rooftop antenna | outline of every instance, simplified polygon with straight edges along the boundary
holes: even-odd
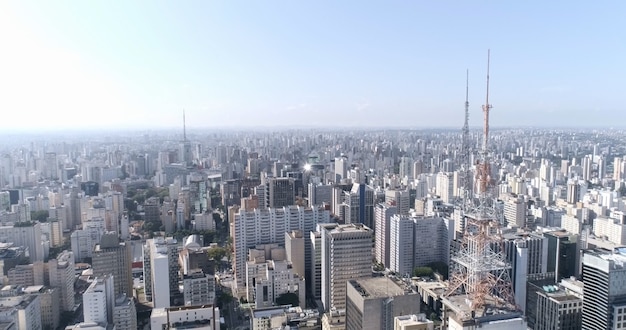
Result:
[[[183,141],[187,141],[186,136],[186,122],[185,115],[185,111],[183,108]]]

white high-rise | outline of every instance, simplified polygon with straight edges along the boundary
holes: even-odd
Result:
[[[389,267],[390,255],[390,220],[393,215],[397,214],[397,207],[392,205],[382,203],[375,206],[375,228],[374,226],[375,233],[375,259],[386,267]]]
[[[83,294],[83,307],[84,321],[104,324],[108,323],[112,323],[113,318],[114,296],[114,289],[113,278],[110,274],[102,277],[96,278],[94,280]]]
[[[74,290],[75,270],[73,253],[70,251],[63,251],[56,259],[52,259],[48,262],[49,278],[50,287],[56,288],[60,289],[62,311],[72,311],[75,303],[74,294]]]
[[[413,270],[413,258],[414,236],[414,220],[406,216],[393,215],[390,220],[390,234],[389,269],[403,276],[406,274],[412,274]]]
[[[369,228],[360,224],[349,224],[345,225],[333,224],[328,224],[320,226],[322,237],[322,300],[325,311],[345,309],[346,305],[346,285],[348,280],[355,279],[366,278],[372,276],[372,247],[373,231]]]
[[[285,242],[285,233],[295,230],[301,230],[305,233],[315,230],[317,223],[326,223],[330,221],[330,212],[321,207],[316,207],[306,208],[298,206],[291,206],[281,208],[262,210],[256,209],[252,211],[241,210],[235,214],[232,228],[233,242],[235,248],[234,257],[234,263],[236,282],[238,287],[245,288],[245,273],[248,249],[260,244],[277,243],[283,245]],[[305,242],[305,250],[310,251],[310,241]]]

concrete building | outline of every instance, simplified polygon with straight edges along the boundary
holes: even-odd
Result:
[[[623,323],[626,318],[626,284],[626,255],[622,254],[621,250],[613,252],[598,249],[596,250],[584,250],[582,262],[582,275],[584,279],[582,329],[619,329],[624,327]]]
[[[18,265],[8,271],[8,279],[10,285],[28,286],[43,285],[44,283],[44,262],[36,262],[31,264],[25,265]]]
[[[346,330],[394,330],[394,318],[398,316],[416,314],[420,313],[420,296],[416,293],[407,292],[390,279],[386,277],[375,277],[371,278],[359,279],[348,281],[347,285],[346,302]]]
[[[218,308],[212,305],[204,305],[202,306],[192,306],[165,308],[157,308],[153,309],[150,319],[151,329],[178,329],[185,326],[185,329],[220,330],[220,312]]]
[[[114,281],[115,295],[126,294],[131,296],[133,291],[131,246],[129,242],[120,242],[117,233],[107,233],[102,236],[99,244],[96,244],[92,256],[92,261],[93,275],[96,277],[102,277],[109,274],[113,275]]]
[[[40,299],[39,295],[19,295],[21,296],[4,297],[0,298],[0,323],[14,323],[15,327],[13,328],[9,327],[9,329],[40,330],[42,329],[42,321]]]
[[[503,212],[504,218],[506,222],[509,226],[514,225],[520,228],[526,228],[526,203],[523,197],[519,196],[514,197],[510,196],[504,203],[504,208]]]
[[[72,311],[75,306],[74,290],[75,274],[73,253],[69,251],[64,251],[58,255],[56,259],[49,260],[48,265],[49,282],[51,287],[59,289],[61,298],[61,307],[63,311]]]
[[[385,204],[391,206],[396,206],[396,213],[402,215],[408,215],[410,208],[410,194],[408,190],[385,190]],[[377,230],[375,226],[373,230]]]
[[[110,274],[102,277],[93,279],[94,280],[83,294],[83,311],[84,321],[90,323],[92,322],[102,324],[112,323],[113,319],[114,295],[114,289],[113,278]]]
[[[285,233],[295,230],[300,230],[306,233],[314,231],[318,223],[326,223],[330,221],[330,212],[320,207],[305,208],[298,206],[291,206],[282,208],[274,209],[247,211],[240,210],[233,216],[232,230],[234,250],[234,266],[236,282],[238,288],[245,288],[245,268],[247,259],[248,249],[253,248],[257,245],[264,244],[276,243],[281,245],[285,243]],[[310,244],[305,241],[305,253],[310,250]]]
[[[454,177],[453,173],[445,172],[439,172],[436,177],[436,192],[440,197],[444,203],[452,203],[454,199]]]
[[[377,261],[386,267],[389,267],[390,263],[390,220],[393,215],[398,214],[398,207],[387,203],[380,203],[375,206],[374,214],[375,222],[374,226],[375,234],[375,250],[374,255]]]
[[[194,229],[200,231],[214,231],[216,227],[212,212],[206,212],[202,213],[194,214],[194,219],[192,222]]]
[[[132,330],[137,329],[137,315],[134,300],[130,298],[125,295],[118,295],[115,300],[115,304],[113,308],[113,323],[115,326],[115,330]]]
[[[214,275],[206,274],[200,269],[194,269],[189,272],[189,274],[183,276],[183,286],[184,302],[185,306],[212,305],[215,301],[215,279]]]
[[[616,244],[621,245],[626,245],[626,224],[624,219],[617,219],[602,217],[598,217],[593,220],[593,232],[596,237],[604,238]]]
[[[308,269],[311,267],[305,267],[306,262],[305,253],[305,240],[303,236],[303,232],[300,230],[294,230],[296,231],[286,232],[285,235],[285,249],[287,260],[291,263],[293,272],[301,277],[305,277],[307,273],[306,274],[305,268]]]
[[[428,319],[425,314],[414,314],[412,315],[408,315],[398,316],[394,318],[394,330],[434,330],[434,322]]]
[[[298,297],[300,306],[304,306],[306,302],[306,289],[304,277],[297,274],[290,263],[285,260],[285,250],[274,244],[272,245],[261,245],[254,249],[249,249],[249,260],[246,264],[246,276],[247,298],[249,302],[255,302],[256,308],[263,308],[272,306],[276,304],[276,299],[282,295],[288,293],[295,293]]]
[[[42,237],[41,224],[29,222],[25,222],[9,226],[0,226],[0,242],[11,242],[18,246],[23,246],[28,247],[29,256],[31,262],[40,261],[44,261],[44,250],[41,237]]]
[[[332,310],[322,315],[322,330],[346,330],[346,310]]]
[[[535,330],[574,330],[581,329],[582,325],[582,312],[583,298],[568,292],[562,288],[554,285],[548,286],[543,286],[544,290],[537,292],[537,308]]]
[[[267,178],[266,185],[266,195],[267,193],[266,206],[268,208],[279,208],[294,205],[295,203],[295,181],[293,178],[281,177],[271,177]]]
[[[395,215],[390,218],[389,261],[388,268],[393,271],[402,276],[413,273],[414,265],[414,239],[415,232],[413,219],[406,216],[401,216]]]
[[[46,287],[41,285],[36,286],[31,286],[23,288],[23,293],[26,294],[37,295],[40,299],[40,305],[41,321],[43,329],[55,329],[60,325],[61,309],[59,302],[61,299],[59,289]]]
[[[322,260],[321,232],[317,230],[310,232],[309,238],[311,246],[311,259],[310,274],[307,281],[310,285],[310,293],[312,298],[316,300],[321,299],[321,282],[322,278],[321,276],[322,268],[321,264]]]
[[[367,278],[372,276],[372,247],[373,231],[368,227],[358,224],[341,225],[337,224],[328,224],[321,226],[322,244],[322,302],[326,311],[345,309],[346,303],[346,284],[348,280]]]
[[[179,291],[178,287],[179,281],[179,272],[180,266],[178,262],[179,256],[179,246],[177,240],[172,237],[162,238],[164,237],[155,237],[157,238],[147,240],[143,247],[143,251],[144,283],[146,299],[154,302],[154,291],[164,292],[164,284],[168,291],[168,297],[162,296],[158,307],[170,307],[170,298],[177,295]],[[154,283],[157,276],[156,280],[160,284]]]

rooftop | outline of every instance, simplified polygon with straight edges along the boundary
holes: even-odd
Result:
[[[405,291],[394,282],[390,279],[386,277],[372,277],[372,278],[353,280],[350,281],[350,283],[356,290],[360,292],[363,297],[371,299],[387,297],[404,295]]]

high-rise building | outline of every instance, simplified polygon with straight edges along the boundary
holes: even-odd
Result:
[[[75,270],[73,253],[70,251],[63,251],[54,259],[49,260],[48,265],[49,282],[51,287],[59,289],[61,298],[62,311],[72,311],[75,305],[74,292]]]
[[[102,277],[96,277],[83,294],[83,309],[84,321],[102,324],[113,323],[114,291],[113,277],[110,275],[106,275]]]
[[[578,235],[574,235],[564,231],[556,231],[554,232],[548,232],[543,235],[547,238],[548,251],[547,266],[547,273],[555,273],[555,280],[558,281],[565,278],[574,277],[578,277],[579,273],[580,257],[578,250]]]
[[[512,224],[520,228],[526,228],[526,203],[523,197],[519,196],[514,197],[510,196],[504,203],[504,208],[503,210],[504,218],[507,224]]]
[[[0,321],[8,323],[3,326],[7,329],[42,329],[42,322],[40,298],[38,295],[18,295],[20,296],[4,297],[0,297],[0,306],[2,306],[2,310],[0,313]]]
[[[232,225],[232,231],[234,248],[234,267],[237,286],[241,288],[245,287],[245,266],[247,259],[248,249],[260,244],[267,244],[271,243],[284,244],[285,240],[285,233],[295,230],[301,230],[306,233],[314,231],[318,223],[326,223],[330,221],[330,212],[320,207],[305,208],[298,206],[292,206],[283,208],[273,209],[248,211],[240,210],[234,215]],[[310,242],[305,242],[305,255],[310,249]]]
[[[279,177],[272,177],[267,179],[266,186],[267,202],[266,207],[273,208],[277,208],[289,206],[295,204],[295,182],[293,178]]]
[[[409,190],[385,190],[385,203],[393,206],[397,207],[397,214],[404,215],[408,215],[410,208],[410,195]]]
[[[454,200],[454,177],[453,173],[449,172],[439,172],[436,177],[436,192],[440,197],[444,203],[452,203]]]
[[[113,323],[115,326],[115,330],[132,330],[137,329],[137,316],[135,304],[132,298],[130,298],[125,295],[118,295],[115,300],[115,304],[113,308]]]
[[[13,268],[8,270],[8,279],[10,285],[22,286],[24,287],[29,286],[40,285],[44,285],[44,262],[36,262],[31,264],[25,265],[18,265]]]
[[[390,279],[386,277],[374,277],[368,278],[349,280],[347,283],[346,300],[346,330],[394,330],[394,318],[398,316],[416,314],[420,313],[420,295],[417,293],[405,293],[405,290]]]
[[[96,278],[111,274],[114,280],[115,294],[127,294],[127,296],[132,296],[133,291],[131,246],[129,242],[120,242],[119,237],[117,233],[105,233],[102,237],[99,243],[95,245],[92,255],[92,262],[93,274]]]
[[[23,246],[28,247],[28,250],[31,262],[42,261],[44,260],[44,253],[41,236],[42,236],[41,225],[40,223],[26,223],[22,224],[16,224],[12,226],[0,226],[0,241],[13,243],[17,246]]]
[[[626,281],[626,256],[619,251],[612,252],[598,249],[599,250],[584,250],[582,262],[582,275],[584,283],[583,294],[583,304],[582,329],[600,329],[605,330],[623,328],[626,320],[626,287],[624,284]]]
[[[147,240],[143,247],[144,273],[144,283],[146,299],[153,302],[156,308],[169,307],[171,298],[177,295],[179,291],[178,287],[179,273],[179,269],[178,258],[179,252],[177,240],[171,237],[166,238],[160,237]]]
[[[345,212],[344,219],[345,223],[358,223],[363,224],[371,229],[374,224],[374,191],[370,186],[363,184],[354,184],[349,192],[345,192],[344,202],[345,208]]]
[[[320,205],[324,203],[331,203],[332,199],[332,191],[333,185],[326,185],[319,183],[320,184],[310,183],[308,185],[308,192],[309,206]]]
[[[40,305],[41,321],[43,329],[55,329],[59,326],[61,314],[61,306],[59,306],[59,302],[61,299],[59,289],[39,285],[35,286],[23,287],[23,294],[36,295],[40,297]]]
[[[310,264],[311,260],[310,256],[305,257],[305,240],[303,236],[303,232],[300,230],[296,230],[285,233],[285,247],[287,260],[291,263],[293,271],[300,276],[305,277],[307,273],[306,270],[310,270]],[[307,266],[307,260],[310,263]]]
[[[544,286],[544,290],[537,292],[537,317],[535,325],[533,329],[538,330],[576,330],[581,329],[583,298],[568,292],[562,288],[554,285],[549,286]]]
[[[374,214],[375,222],[374,226],[375,236],[375,250],[374,254],[377,261],[387,267],[389,267],[390,259],[390,220],[392,216],[397,214],[397,207],[386,203],[381,203],[376,205]]]
[[[311,253],[310,251],[311,259],[310,274],[306,284],[310,284],[310,290],[309,292],[311,297],[316,300],[321,299],[321,263],[322,259],[321,238],[321,234],[319,230],[310,232],[310,238],[309,236],[311,247]]]
[[[193,269],[188,274],[183,276],[183,286],[184,302],[185,306],[213,305],[215,301],[215,277],[210,274],[205,274],[201,269]]]
[[[348,224],[344,225],[334,224],[321,225],[322,245],[322,301],[324,305],[324,309],[328,311],[333,309],[337,310],[346,308],[346,282],[353,279],[367,278],[372,276],[372,247],[373,231],[369,228],[360,224]]]

